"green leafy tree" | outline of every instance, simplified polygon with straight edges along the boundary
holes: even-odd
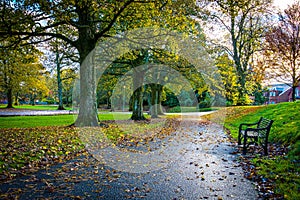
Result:
[[[13,108],[13,95],[17,96],[21,93],[25,93],[30,94],[31,104],[34,105],[34,100],[37,94],[41,93],[45,94],[49,89],[45,86],[45,80],[43,76],[43,66],[39,62],[39,57],[40,53],[32,46],[16,46],[9,48],[0,48],[0,73],[1,77],[0,84],[1,88],[5,91],[7,97],[8,103],[7,108]]]
[[[222,81],[224,85],[226,99],[227,101],[227,105],[236,105],[238,101],[238,94],[237,75],[235,67],[234,69],[234,64],[232,60],[229,58],[228,54],[222,54],[224,55],[220,55],[216,60],[216,64],[218,68],[220,74],[222,78]]]
[[[219,30],[215,31],[226,33],[227,42],[218,38],[219,41],[212,41],[218,46],[223,48],[228,54],[232,58],[237,75],[238,93],[238,104],[247,104],[248,94],[252,92],[247,91],[247,81],[252,79],[247,76],[251,76],[251,72],[250,65],[253,54],[260,49],[260,44],[266,28],[267,16],[269,15],[268,10],[271,6],[272,1],[270,0],[208,0],[209,9],[205,9],[205,15],[212,20],[211,22],[219,25]]]
[[[61,74],[62,86],[62,93],[63,101],[68,107],[71,106],[72,100],[72,95],[73,87],[75,80],[78,76],[78,72],[76,69],[72,68],[67,68],[63,70],[62,70]]]
[[[97,42],[123,31],[138,27],[142,27],[153,26],[154,21],[163,25],[167,28],[172,28],[177,27],[181,29],[187,28],[187,24],[182,23],[186,15],[180,15],[184,12],[190,12],[191,5],[194,5],[194,1],[184,1],[182,0],[174,2],[170,0],[163,1],[133,0],[118,1],[104,0],[100,1],[92,0],[82,0],[76,1],[72,0],[50,1],[43,0],[37,1],[11,1],[5,0],[0,3],[1,26],[0,31],[0,36],[5,39],[13,35],[18,36],[20,40],[31,39],[31,43],[36,43],[46,41],[53,38],[58,38],[66,42],[77,50],[79,55],[80,69],[80,108],[78,117],[76,121],[76,125],[81,126],[98,126],[98,121],[96,99],[96,81],[94,77],[94,68],[90,65],[84,65],[83,63],[87,56],[95,47]],[[62,30],[72,30],[71,34],[67,31]],[[61,30],[58,32],[53,30]]]
[[[111,74],[111,72],[107,72],[105,73],[104,73],[98,83],[97,94],[98,98],[98,107],[100,107],[100,105],[106,104],[106,108],[110,109],[111,107],[111,101],[110,99],[112,95],[114,88],[118,81],[118,75],[114,74]]]
[[[46,53],[44,64],[48,69],[56,75],[56,84],[57,86],[55,91],[57,91],[58,103],[58,110],[63,110],[65,109],[63,105],[63,93],[64,89],[63,86],[63,82],[67,79],[74,79],[74,74],[78,66],[78,59],[79,59],[74,48],[62,40],[56,38],[49,42],[49,47],[48,45],[45,49]],[[64,76],[62,79],[62,74],[64,71]],[[67,76],[66,72],[70,72],[69,76],[68,74]],[[75,80],[71,80],[72,84]]]
[[[63,82],[64,82],[68,79],[74,79],[75,77],[74,69],[76,69],[76,60],[78,63],[78,59],[76,55],[75,53],[74,55],[74,48],[70,47],[66,42],[57,40],[59,41],[53,41],[51,44],[53,50],[55,54],[55,60],[56,70],[57,80],[58,102],[58,110],[63,110],[65,109],[63,105],[63,89],[64,91]],[[68,90],[71,88],[68,84]],[[67,93],[69,97],[70,96],[69,91]],[[72,83],[75,82],[71,80],[70,82]],[[66,73],[70,72],[70,74]],[[61,76],[64,75],[64,77]]]

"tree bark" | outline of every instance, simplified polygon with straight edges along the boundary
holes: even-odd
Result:
[[[162,101],[161,94],[162,96],[163,87],[164,86],[160,85],[158,87],[158,104],[156,105],[158,105],[157,109],[158,115],[164,115],[164,113],[162,109]]]
[[[15,100],[14,105],[17,106],[18,104],[18,91],[15,95]]]
[[[82,63],[80,67],[81,67],[80,72],[80,105],[78,117],[75,123],[75,125],[80,127],[87,126],[98,126],[98,115],[97,111],[96,90],[96,85],[94,63],[94,59],[92,55],[89,55]]]
[[[158,118],[158,114],[159,115],[163,114],[161,106],[161,94],[163,86],[162,85],[154,84],[150,84],[151,90],[151,103],[150,108],[151,118]]]
[[[30,103],[33,107],[35,104],[35,95],[36,94],[32,93],[30,95]]]
[[[296,90],[297,86],[293,85],[292,90],[292,101],[295,102],[296,100]]]
[[[76,47],[78,50],[80,57],[80,104],[79,113],[75,125],[80,127],[87,126],[98,126],[97,102],[96,99],[96,82],[94,60],[93,51],[97,42],[94,37],[95,37],[95,33],[93,29],[94,27],[90,24],[93,18],[88,11],[89,8],[83,7],[77,9],[79,19],[78,20],[80,24],[86,25],[78,28],[79,36],[76,42]]]
[[[59,61],[59,54],[60,53],[56,52],[56,62],[57,72],[57,76],[58,92],[58,97],[59,101],[58,110],[65,110],[65,108],[63,106],[62,91],[62,86],[61,73],[61,69]]]
[[[144,120],[146,119],[144,115],[143,114],[143,89],[144,73],[146,72],[138,71],[134,69],[133,72],[134,73],[133,78],[133,88],[136,88],[133,94],[133,105],[132,110],[133,108],[131,119],[134,120]]]
[[[12,90],[10,87],[7,91],[7,97],[8,103],[6,108],[13,108],[13,99]]]

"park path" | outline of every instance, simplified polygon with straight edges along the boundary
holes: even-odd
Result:
[[[0,109],[0,117],[17,116],[30,116],[53,115],[74,114],[69,110],[36,110],[18,109]]]
[[[90,156],[82,156],[51,167],[28,176],[24,176],[7,183],[0,184],[0,192],[9,198],[18,196],[21,199],[36,199],[40,198],[57,199],[151,199],[230,199],[249,200],[254,199],[258,199],[258,195],[253,183],[244,178],[242,169],[237,161],[239,154],[236,154],[236,149],[229,141],[226,135],[220,126],[213,124],[209,124],[199,123],[199,116],[191,116],[182,121],[178,130],[177,149],[178,154],[167,148],[164,153],[166,156],[166,161],[164,165],[148,171],[135,173],[113,168],[109,165],[101,163]]]

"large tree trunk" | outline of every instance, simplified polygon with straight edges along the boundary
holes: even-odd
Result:
[[[96,99],[96,81],[94,65],[94,59],[92,55],[91,55],[87,57],[86,58],[82,63],[80,67],[80,105],[78,117],[75,123],[75,125],[80,127],[87,126],[98,126],[97,102]]]
[[[238,77],[238,82],[237,80],[238,86],[238,105],[245,105],[246,89],[246,75],[245,73],[246,69],[245,67],[247,66],[243,66],[241,60],[241,49],[239,49],[238,44],[238,37],[235,35],[239,33],[235,28],[235,23],[236,23],[235,19],[235,15],[231,13],[231,29],[230,31],[232,44],[233,50],[233,58],[234,62]]]
[[[246,79],[245,75],[243,71],[241,71],[237,74],[239,75],[238,82],[239,87],[238,88],[238,100],[237,105],[245,105],[246,91],[245,86],[246,88]]]
[[[56,52],[56,60],[57,76],[58,96],[59,101],[58,110],[65,110],[63,106],[62,93],[62,86],[61,73],[61,69],[59,61],[59,54],[60,53]]]
[[[163,86],[158,84],[150,84],[151,90],[151,103],[150,108],[151,118],[157,118],[159,114],[160,115],[163,114],[161,106],[161,94]]]
[[[135,68],[133,71],[134,75],[133,76],[133,88],[135,88],[135,90],[133,94],[133,105],[132,110],[133,108],[131,119],[134,120],[144,120],[146,119],[143,114],[143,90],[144,72],[138,71]]]
[[[143,107],[142,102],[143,104],[143,97],[142,99],[143,93],[143,87],[140,87],[134,91],[133,96],[133,110],[131,118],[133,120],[144,120],[146,119],[143,114]]]
[[[72,96],[70,93],[70,91],[67,91],[65,94],[66,102],[67,102],[66,106],[69,107],[70,107],[70,101],[72,104],[72,98],[71,100]]]
[[[15,95],[15,100],[14,105],[17,106],[18,106],[18,94],[19,96],[18,91]]]
[[[33,107],[35,104],[35,98],[36,96],[33,91],[30,95],[30,103]]]
[[[97,102],[96,99],[96,80],[93,50],[94,50],[96,43],[93,33],[93,27],[89,26],[83,26],[78,29],[79,33],[78,41],[77,39],[76,44],[80,57],[80,104],[79,113],[75,125],[80,127],[85,126],[98,126]],[[88,25],[92,19],[92,16],[89,15],[87,8],[85,6],[77,8],[78,18],[80,24]]]
[[[162,109],[162,98],[161,97],[163,89],[163,85],[158,85],[158,100],[157,109],[158,115],[164,115],[164,113]]]
[[[296,100],[296,90],[297,86],[293,85],[292,90],[292,101],[295,102]]]
[[[12,90],[10,87],[7,91],[7,99],[8,103],[6,108],[13,108],[13,99]]]

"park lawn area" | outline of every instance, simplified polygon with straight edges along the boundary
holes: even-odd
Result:
[[[76,118],[76,115],[54,115],[52,116],[22,116],[4,117],[0,117],[0,128],[31,128],[35,127],[54,126],[66,126],[70,125],[74,123]],[[131,114],[126,113],[100,113],[98,116],[100,120],[123,120],[131,118]]]
[[[229,107],[222,111],[218,119],[218,113],[215,113],[207,118],[214,119],[216,123],[221,121],[222,114],[226,112],[226,117],[224,121],[224,126],[235,139],[237,139],[239,125],[244,122],[257,122],[261,116],[274,120],[269,137],[269,141],[273,143],[278,143],[286,146],[289,150],[288,155],[263,157],[257,156],[250,161],[256,168],[257,174],[275,183],[274,193],[282,195],[286,199],[300,199],[300,120],[300,101],[296,102],[283,103],[265,106],[253,106]]]
[[[20,116],[4,117],[0,117],[0,128],[31,128],[35,127],[54,126],[64,126],[71,125],[75,120],[73,115],[56,115],[52,116]]]

